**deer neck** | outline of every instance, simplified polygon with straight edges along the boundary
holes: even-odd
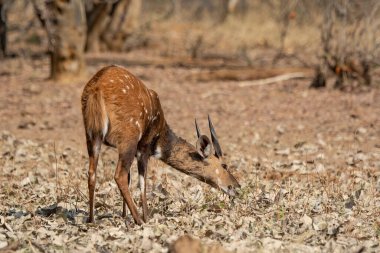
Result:
[[[160,149],[160,160],[161,160],[175,169],[205,182],[210,183],[208,179],[207,172],[204,167],[207,167],[207,162],[202,160],[200,156],[197,152],[195,147],[182,138],[177,136],[170,128],[167,124],[166,127],[161,136],[161,141],[158,142],[157,148]]]

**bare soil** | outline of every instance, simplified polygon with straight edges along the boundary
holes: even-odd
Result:
[[[231,169],[238,177],[242,187],[240,196],[232,200],[205,184],[180,173],[152,158],[149,165],[148,180],[148,201],[150,212],[150,221],[142,226],[134,225],[130,214],[126,220],[121,218],[121,198],[113,178],[117,154],[115,150],[104,147],[97,175],[96,204],[96,224],[87,224],[87,159],[80,107],[80,96],[86,80],[61,85],[47,79],[48,59],[26,60],[15,58],[2,61],[0,67],[0,220],[0,248],[25,252],[87,251],[112,252],[166,252],[169,245],[180,235],[189,234],[207,243],[220,243],[225,249],[238,252],[380,252],[380,90],[375,88],[367,92],[347,93],[329,89],[315,90],[307,88],[311,80],[291,80],[273,84],[239,88],[239,81],[216,81],[202,82],[189,77],[202,73],[202,69],[158,66],[127,66],[129,70],[140,78],[159,94],[167,121],[178,135],[195,144],[194,118],[197,118],[203,132],[207,133],[207,113],[212,118]],[[89,63],[89,77],[106,63]],[[134,197],[139,204],[137,180],[133,180]],[[132,169],[133,178],[137,179],[137,171],[135,163]]]

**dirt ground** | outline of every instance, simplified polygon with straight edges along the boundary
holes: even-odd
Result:
[[[150,211],[150,221],[142,226],[134,225],[130,214],[126,221],[121,218],[121,198],[113,178],[117,153],[112,149],[103,147],[97,178],[96,199],[96,224],[87,224],[87,159],[80,107],[80,97],[85,81],[59,85],[47,79],[48,59],[30,60],[15,58],[2,61],[0,67],[0,143],[0,248],[10,251],[29,252],[166,252],[169,245],[180,235],[189,234],[207,244],[220,243],[225,249],[237,252],[380,252],[380,91],[376,88],[366,92],[346,93],[330,89],[314,90],[307,88],[311,80],[294,80],[273,84],[240,88],[237,81],[198,82],[188,78],[188,73],[197,74],[201,69],[164,67],[132,66],[127,68],[158,93],[168,122],[177,134],[195,144],[194,118],[197,118],[203,132],[207,133],[207,113],[212,118],[230,167],[242,186],[241,195],[233,201],[207,185],[173,170],[161,162],[151,159],[148,174],[148,203]],[[137,171],[135,163],[132,169],[134,195],[138,204]],[[89,77],[105,63],[89,63]]]

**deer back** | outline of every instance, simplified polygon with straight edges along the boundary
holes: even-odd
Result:
[[[125,137],[132,138],[136,138],[138,142],[151,140],[154,136],[159,134],[165,124],[164,117],[158,96],[154,91],[149,89],[136,77],[124,68],[116,66],[110,66],[102,69],[87,83],[84,89],[82,97],[82,109],[84,122],[87,134],[92,135],[101,135],[101,138],[114,146],[120,145],[124,142]]]

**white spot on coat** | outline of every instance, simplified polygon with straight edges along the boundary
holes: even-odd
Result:
[[[152,109],[152,100],[150,96],[149,97],[149,107],[151,111]]]
[[[110,82],[113,83],[115,81],[112,79],[110,79]]]
[[[215,171],[216,175],[219,175],[219,169],[216,169]]]
[[[122,89],[123,93],[126,93],[126,90],[124,89]]]
[[[142,134],[142,130],[139,122],[137,121],[135,121],[136,126],[138,127],[139,133],[139,142],[141,140]]]

